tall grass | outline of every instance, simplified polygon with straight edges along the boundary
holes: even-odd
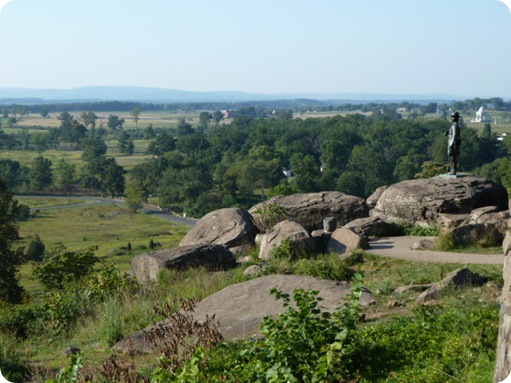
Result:
[[[99,305],[98,309],[100,310],[98,321],[95,325],[100,337],[107,347],[111,347],[129,334],[125,334],[125,312],[123,304],[117,297],[111,297]]]

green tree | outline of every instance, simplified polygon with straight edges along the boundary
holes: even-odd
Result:
[[[156,195],[162,178],[163,173],[167,167],[167,162],[165,158],[153,158],[138,164],[134,167],[130,173],[131,180],[141,186],[144,191],[144,201],[151,195]]]
[[[195,200],[202,194],[209,191],[212,185],[212,181],[211,176],[206,169],[191,166],[181,169],[167,169],[163,174],[158,192],[159,200],[159,205],[166,208],[172,208],[181,211],[184,203]]]
[[[10,192],[18,191],[25,181],[28,172],[27,168],[22,166],[18,161],[7,159],[0,159],[0,178],[4,181],[8,188]]]
[[[94,112],[88,111],[89,112],[84,112],[81,114],[81,118],[84,123],[86,127],[90,127],[95,128],[96,122],[98,118],[98,117]]]
[[[0,129],[0,149],[5,149],[9,150],[15,148],[18,144],[13,134],[9,135],[4,132],[4,131]]]
[[[4,181],[0,179],[0,301],[17,304],[21,303],[24,289],[20,286],[17,276],[19,267],[23,261],[23,249],[13,249],[12,244],[19,239],[18,227],[16,223],[17,216],[19,215],[19,207],[17,202],[8,191]]]
[[[487,178],[496,182],[500,183],[510,190],[511,186],[511,161],[508,157],[504,157],[496,160],[494,162],[485,164],[479,168],[475,170],[475,174]]]
[[[84,169],[84,174],[82,177],[82,185],[91,189],[100,191],[104,195],[108,195],[112,197],[123,195],[124,192],[125,182],[124,174],[126,173],[122,166],[118,165],[115,158],[107,158],[102,156],[88,162]]]
[[[33,160],[29,175],[30,185],[30,189],[33,191],[41,191],[46,190],[53,184],[52,163],[49,159],[39,156]]]
[[[195,131],[192,126],[188,123],[187,123],[185,119],[180,119],[180,120],[177,126],[177,135],[178,137],[185,136],[191,134],[193,134]]]
[[[128,133],[124,131],[122,131],[118,136],[118,149],[120,153],[131,155],[134,153],[134,145]]]
[[[215,111],[212,116],[214,117],[212,117],[216,124],[219,124],[220,122],[224,117],[223,113],[220,111]]]
[[[110,130],[115,131],[122,129],[123,123],[124,125],[125,120],[120,118],[116,115],[109,115],[107,121],[107,125]]]
[[[41,239],[37,233],[33,240],[30,241],[26,255],[26,259],[38,262],[43,260],[43,258],[45,250],[45,246]]]
[[[56,118],[60,121],[59,134],[59,138],[63,140],[72,144],[78,144],[81,140],[86,134],[87,130],[85,126],[74,119],[74,117],[67,112],[63,112]]]
[[[48,131],[48,145],[53,148],[57,149],[60,145],[60,129],[56,128],[50,128]]]
[[[35,134],[31,136],[31,142],[35,149],[40,153],[48,149],[49,147],[49,134],[47,133],[42,133],[38,134]]]
[[[320,165],[317,160],[312,156],[310,155],[303,156],[296,154],[291,159],[291,166],[295,176],[293,183],[296,188],[299,192],[314,192],[319,191]]]
[[[69,163],[60,158],[55,167],[54,172],[54,188],[59,191],[64,192],[72,192],[74,188],[77,181],[76,178],[76,164]]]
[[[424,161],[421,166],[421,171],[417,173],[414,177],[418,179],[425,178],[429,178],[437,176],[446,173],[447,167],[445,163],[433,161]]]
[[[142,205],[145,199],[145,192],[143,187],[141,183],[136,180],[137,179],[130,178],[126,185],[126,198],[125,202],[128,207],[132,212],[136,213],[138,209],[139,209],[144,205]]]
[[[201,112],[199,116],[199,120],[200,126],[204,127],[204,128],[208,126],[213,116],[212,114],[206,111],[202,112]]]
[[[27,127],[22,127],[18,137],[19,141],[21,145],[21,149],[24,150],[30,150],[31,135],[30,135]]]
[[[152,124],[151,122],[144,130],[144,137],[147,141],[148,140],[152,139],[156,137],[156,133],[155,132]]]
[[[136,107],[130,113],[130,114],[133,118],[135,122],[136,126],[137,130],[138,128],[138,123],[141,113],[142,112],[140,108]]]
[[[96,159],[106,154],[107,150],[107,146],[106,144],[100,135],[95,133],[95,130],[92,130],[89,135],[81,140],[81,146],[83,151],[82,154],[82,158],[86,161],[91,161]]]
[[[155,156],[161,156],[166,153],[172,151],[176,148],[176,139],[169,132],[165,131],[160,134],[153,140],[149,144],[146,153]]]

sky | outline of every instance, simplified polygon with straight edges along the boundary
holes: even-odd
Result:
[[[454,95],[464,97],[496,97],[511,98],[511,12],[504,3],[496,0],[180,0],[11,0],[0,13],[0,87],[69,89],[85,86],[141,86],[196,91],[241,91],[255,93],[361,93]]]

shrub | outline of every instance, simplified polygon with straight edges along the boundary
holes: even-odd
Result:
[[[287,259],[292,261],[296,261],[300,257],[304,256],[296,247],[292,240],[289,238],[284,238],[279,246],[273,248],[271,253],[272,257],[279,260],[282,259]]]
[[[41,239],[40,239],[39,235],[36,235],[34,239],[29,243],[29,246],[26,255],[27,259],[33,261],[39,262],[43,260],[43,258],[45,250],[45,246]]]
[[[51,379],[46,381],[45,383],[76,383],[82,381],[82,375],[79,368],[83,367],[83,357],[80,353],[72,356],[71,361],[69,365],[61,369],[60,370],[55,379]]]
[[[404,226],[404,231],[405,235],[414,236],[437,236],[439,235],[439,231],[438,229],[433,227],[411,226]]]
[[[17,216],[17,220],[22,221],[27,221],[30,217],[30,207],[26,205],[22,204],[20,204],[19,207],[19,212]]]
[[[335,254],[330,255],[323,255],[313,260],[311,259],[303,259],[296,262],[292,268],[293,274],[306,275],[322,279],[337,281],[349,281],[353,278],[355,271],[351,269],[348,263]]]
[[[16,338],[0,332],[0,370],[3,376],[9,381],[25,381],[28,377],[29,369],[27,365],[22,361],[22,357],[19,351],[19,343]]]
[[[91,273],[95,265],[100,259],[93,254],[92,248],[74,251],[66,249],[64,245],[58,244],[51,249],[46,255],[42,263],[36,266],[33,273],[34,277],[40,281],[42,285],[49,289],[63,289],[66,284],[80,280]]]
[[[457,297],[458,302],[449,308],[438,306],[419,306],[415,308],[411,317],[395,317],[383,322],[362,328],[358,335],[359,347],[356,357],[364,382],[384,381],[389,382],[428,382],[432,383],[453,382],[491,382],[494,363],[496,342],[498,330],[498,305],[494,302],[479,302],[469,299],[460,301]]]
[[[441,232],[436,241],[434,246],[435,250],[440,251],[451,251],[456,248],[456,243],[453,234],[450,232]]]
[[[221,346],[219,348],[223,354],[229,355],[229,359],[220,361],[214,350],[212,359],[206,359],[203,374],[209,378],[207,381],[221,381],[234,382],[339,382],[350,381],[354,376],[351,372],[353,362],[351,356],[357,343],[355,334],[358,326],[360,307],[358,302],[361,291],[362,272],[356,276],[353,293],[343,307],[334,313],[323,311],[320,305],[321,299],[318,295],[318,291],[298,289],[293,292],[293,304],[290,296],[274,289],[270,292],[278,299],[283,299],[286,310],[277,319],[265,317],[261,326],[262,339],[241,342],[234,345],[235,353]]]
[[[11,334],[18,339],[25,339],[34,333],[38,333],[40,329],[37,325],[45,326],[41,321],[45,315],[41,307],[35,304],[27,304],[25,305],[10,305],[3,308],[0,312],[0,333]]]
[[[290,210],[275,203],[272,203],[265,206],[259,207],[254,213],[259,215],[260,225],[261,230],[265,231],[279,222],[289,217],[290,213]]]
[[[320,255],[315,258],[305,258],[299,259],[286,257],[274,258],[269,261],[264,272],[266,275],[271,274],[284,274],[305,275],[317,278],[338,281],[351,281],[355,273],[352,267],[363,262],[363,251],[356,251],[346,258],[341,258],[336,254],[328,254]]]
[[[214,318],[206,316],[205,322],[200,323],[194,319],[193,313],[196,302],[195,300],[182,300],[176,299],[171,303],[169,303],[155,307],[155,312],[166,322],[161,322],[148,331],[144,331],[144,338],[149,342],[160,357],[160,367],[156,373],[161,377],[155,381],[165,382],[173,381],[171,377],[177,373],[181,373],[186,366],[188,361],[198,352],[208,349],[223,340],[221,335],[218,330],[218,324],[214,322]]]

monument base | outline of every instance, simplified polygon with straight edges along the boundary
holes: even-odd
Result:
[[[467,175],[465,174],[452,174],[446,173],[448,174],[444,174],[440,175],[440,177],[445,178],[453,179],[465,177]]]

